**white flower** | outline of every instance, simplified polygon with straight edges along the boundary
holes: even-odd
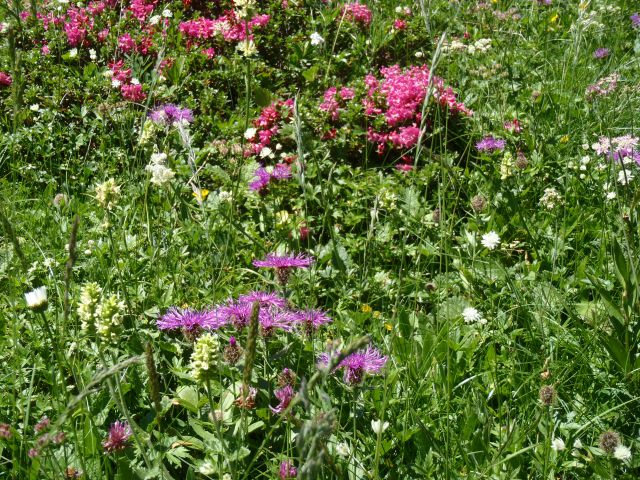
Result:
[[[580,449],[584,446],[579,438],[575,440],[573,444],[573,448],[578,449]]]
[[[69,51],[69,58],[73,58],[77,56],[78,52],[77,48],[74,48]]]
[[[122,82],[120,80],[114,79],[113,79],[111,84],[113,88],[119,88],[121,86]]]
[[[270,156],[271,154],[272,156],[272,150],[268,147],[263,147],[260,152],[259,155],[261,158],[265,158]]]
[[[151,176],[150,182],[158,186],[165,186],[174,178],[175,174],[171,169],[160,163],[151,163],[145,167],[145,170],[151,173],[152,177]]]
[[[617,195],[615,191],[609,191],[608,193],[607,191],[606,198],[607,200],[611,200],[615,199]]]
[[[415,52],[414,56],[417,58],[422,58],[424,54],[422,53],[424,52],[418,51],[416,52]]]
[[[33,104],[30,106],[30,110],[34,112],[38,112],[40,108],[38,104]]]
[[[622,461],[626,461],[630,459],[632,455],[631,450],[627,447],[621,444],[614,449],[613,456],[617,459]]]
[[[95,49],[90,49],[89,51],[90,59],[95,61],[97,58],[97,53]]]
[[[379,420],[372,420],[371,422],[371,426],[374,433],[378,434],[378,435],[385,431],[389,426],[389,422],[383,422]]]
[[[153,153],[150,158],[151,164],[155,165],[164,164],[167,159],[167,155],[168,154],[160,152],[162,153]]]
[[[257,53],[257,49],[253,40],[247,39],[237,44],[237,47],[236,47],[239,52],[241,52],[243,56],[247,57],[251,56],[256,53]]]
[[[160,22],[161,18],[161,16],[159,15],[153,15],[149,20],[149,24],[152,25],[156,25]]]
[[[564,441],[560,438],[554,438],[551,444],[551,448],[556,451],[561,451],[565,449],[565,445]]]
[[[350,451],[349,446],[346,442],[341,442],[336,445],[336,452],[339,456],[343,457],[347,457],[350,455]]]
[[[245,131],[244,136],[244,138],[248,140],[252,140],[255,136],[257,132],[257,129],[255,128],[249,128]]]
[[[492,250],[496,248],[500,243],[500,237],[495,231],[491,231],[481,236],[481,243],[486,249]]]
[[[215,466],[211,462],[207,460],[200,465],[198,469],[198,472],[204,475],[211,475],[216,472],[216,470]]]
[[[631,171],[622,169],[624,170],[619,171],[618,176],[618,182],[623,185],[627,185],[634,177],[634,175]]]
[[[166,18],[172,18],[173,14],[171,10],[167,9],[164,9],[162,12],[162,16]]]
[[[488,322],[483,318],[481,313],[476,309],[472,307],[467,307],[462,311],[462,316],[466,324],[467,323],[476,323],[485,324]]]
[[[25,294],[25,298],[28,308],[38,311],[43,311],[46,309],[48,302],[46,288],[45,286],[41,286]]]
[[[317,32],[315,32],[310,35],[310,41],[311,45],[315,46],[320,45],[325,42],[324,38]]]
[[[132,78],[131,80],[131,84],[134,85],[139,85],[140,83],[140,81],[136,78]]]

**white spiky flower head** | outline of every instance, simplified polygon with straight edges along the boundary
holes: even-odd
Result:
[[[29,308],[35,311],[45,311],[48,305],[47,291],[45,286],[41,286],[25,294],[25,300],[28,307]]]

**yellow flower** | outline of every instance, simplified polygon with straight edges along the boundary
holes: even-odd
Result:
[[[554,23],[558,20],[559,16],[560,15],[556,14],[550,18],[550,23]]]
[[[387,331],[391,332],[393,330],[393,326],[392,324],[388,322],[384,322],[384,326]]]
[[[367,304],[363,304],[361,307],[361,311],[364,313],[371,313],[372,311],[372,307]]]
[[[560,142],[562,143],[566,143],[568,142],[570,137],[568,136],[570,135],[564,135],[564,136],[560,138]]]
[[[206,199],[210,192],[206,189],[195,189],[193,193],[192,194],[196,199],[199,203],[202,203]]]

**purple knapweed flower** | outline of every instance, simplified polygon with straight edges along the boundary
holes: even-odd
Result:
[[[262,335],[269,338],[275,329],[287,331],[291,331],[296,320],[295,316],[291,311],[281,310],[274,308],[265,308],[260,310],[259,317],[259,321]]]
[[[158,319],[157,324],[158,328],[165,330],[182,329],[189,332],[192,332],[203,329],[209,329],[213,330],[218,329],[227,324],[227,320],[218,309],[201,311],[189,309],[183,309],[175,307],[171,307],[163,316]]]
[[[307,333],[310,334],[321,326],[328,323],[332,322],[332,320],[324,311],[317,309],[309,309],[293,313],[297,323],[301,324]]]
[[[290,460],[285,461],[281,461],[279,471],[279,476],[281,480],[295,479],[297,476],[297,469]]]
[[[102,446],[106,452],[111,453],[125,448],[128,440],[132,434],[131,426],[126,422],[117,421],[111,425],[107,439],[102,442]]]
[[[149,113],[149,117],[154,123],[165,124],[181,123],[185,122],[190,124],[194,119],[192,110],[185,108],[181,108],[173,104],[169,104],[158,107]]]
[[[274,392],[274,394],[279,401],[279,404],[275,408],[270,406],[271,411],[275,414],[280,414],[285,411],[288,407],[292,399],[295,397],[296,393],[290,385],[287,385],[282,388]]]
[[[370,346],[365,350],[361,350],[351,354],[342,360],[334,370],[344,369],[344,381],[349,384],[356,385],[362,383],[365,374],[377,374],[386,364],[388,357],[381,354],[376,348]],[[340,355],[340,351],[333,351],[321,354],[318,359],[318,366],[325,367],[329,365],[331,359]]]
[[[630,18],[632,25],[633,28],[640,28],[640,14],[636,12],[630,16]]]
[[[249,293],[238,297],[238,303],[247,303],[252,304],[256,302],[256,301],[260,303],[261,307],[268,306],[272,306],[280,308],[285,308],[287,304],[287,300],[274,293],[259,291],[253,291]]]
[[[292,176],[291,168],[289,164],[283,163],[279,163],[274,166],[273,172],[271,174],[271,178],[277,180],[281,180],[290,179]]]
[[[252,309],[252,303],[238,303],[230,301],[225,305],[219,307],[220,315],[229,323],[233,324],[237,329],[241,329],[248,325],[251,317]]]
[[[248,184],[251,191],[255,191],[259,193],[266,193],[266,190],[271,180],[271,174],[263,167],[259,167],[254,173],[254,180]]]
[[[0,426],[0,438],[7,439],[11,438],[12,434],[10,425],[5,423],[1,423]]]
[[[607,48],[598,48],[598,49],[594,51],[593,56],[594,58],[599,59],[605,58],[609,56],[610,52],[611,51]]]
[[[275,268],[279,280],[282,285],[286,285],[292,268],[308,268],[314,261],[312,258],[303,254],[293,255],[282,255],[282,256],[271,253],[268,253],[264,260],[254,260],[253,265],[257,267],[266,268]]]
[[[486,152],[492,153],[490,152],[500,151],[504,149],[506,145],[506,141],[502,139],[497,139],[492,136],[486,136],[476,144],[477,151]]]

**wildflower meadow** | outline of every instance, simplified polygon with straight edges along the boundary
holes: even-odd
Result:
[[[169,480],[322,479],[640,479],[640,2],[631,0],[1,0],[0,13],[0,478],[16,480],[65,479]]]

